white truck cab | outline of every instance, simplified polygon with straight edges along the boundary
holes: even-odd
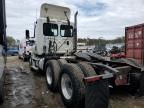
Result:
[[[35,70],[39,69],[43,70],[44,65],[46,61],[46,58],[51,56],[52,58],[55,56],[60,57],[64,56],[64,57],[73,55],[74,52],[75,54],[77,47],[77,29],[76,18],[78,13],[75,14],[75,23],[71,22],[70,21],[70,16],[71,12],[69,8],[45,3],[41,5],[40,13],[40,17],[36,20],[34,28],[34,35],[33,39],[35,40],[35,43],[32,48],[32,52],[30,58],[32,65],[31,67],[35,69]],[[28,29],[27,31],[26,29],[26,39],[30,40],[29,33]]]
[[[73,25],[68,26],[66,21],[64,22],[59,22],[55,21],[47,22],[47,19],[45,18],[41,18],[39,19],[38,19],[36,23],[35,34],[35,39],[36,41],[35,46],[36,44],[35,49],[35,54],[40,55],[44,54],[45,53],[47,54],[51,52],[51,51],[53,52],[57,51],[55,52],[61,54],[71,53],[73,50],[73,38],[72,33],[73,29]],[[65,33],[67,32],[67,28],[70,28],[70,32],[69,33]]]
[[[35,32],[34,30],[35,38],[35,46],[33,50],[34,55],[40,56],[40,55],[53,53],[58,54],[65,55],[69,55],[74,52],[73,37],[73,35],[74,23],[70,23],[69,21],[70,17],[70,13],[71,13],[69,8],[57,6],[56,5],[46,4],[46,3],[41,6],[40,16],[35,23]]]

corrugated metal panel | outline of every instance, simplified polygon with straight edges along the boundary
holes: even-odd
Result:
[[[128,40],[126,44],[128,49],[133,49],[134,45],[134,40]]]
[[[142,57],[142,50],[140,49],[134,49],[134,54],[133,55],[135,56],[132,56],[136,59],[141,59]]]
[[[127,51],[126,56],[128,58],[133,58],[134,51],[133,53],[134,50],[132,49],[127,49],[126,53]]]
[[[135,37],[134,35],[135,39],[141,39],[142,37],[142,27],[136,27],[135,30]]]
[[[126,34],[127,38],[125,39],[129,40],[134,39],[134,29],[132,27],[131,29],[127,29]]]
[[[143,60],[141,59],[135,59],[137,63],[142,64],[143,64]]]
[[[128,58],[132,58],[136,60],[138,62],[136,63],[144,64],[144,24],[138,24],[140,25],[135,25],[130,27],[126,27],[125,32],[125,43],[126,57]]]
[[[143,39],[142,38],[140,39],[135,39],[134,42],[134,48],[137,49],[142,49],[143,45]]]

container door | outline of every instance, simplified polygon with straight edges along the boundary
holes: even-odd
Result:
[[[135,35],[134,39],[135,37],[134,42],[134,58],[136,59],[137,63],[138,63],[142,64],[143,62],[142,63],[143,55],[143,38],[142,33],[143,35],[142,30],[142,26],[137,26],[139,27],[135,27]]]
[[[125,48],[126,52],[126,58],[133,58],[134,56],[134,48],[133,50],[134,46],[134,28],[129,28],[131,29],[126,29],[126,34],[125,32],[126,37],[125,40],[126,50]]]

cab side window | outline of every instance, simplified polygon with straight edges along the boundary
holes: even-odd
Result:
[[[72,37],[72,35],[73,27],[68,25],[61,25],[60,28],[60,33],[62,37]]]
[[[43,28],[43,34],[46,36],[58,36],[58,25],[56,24],[48,23],[44,23]]]

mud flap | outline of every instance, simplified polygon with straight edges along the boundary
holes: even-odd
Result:
[[[85,83],[86,87],[85,102],[85,108],[108,108],[109,98],[109,84],[107,79],[102,79],[104,80],[99,80],[95,82],[91,83]]]

